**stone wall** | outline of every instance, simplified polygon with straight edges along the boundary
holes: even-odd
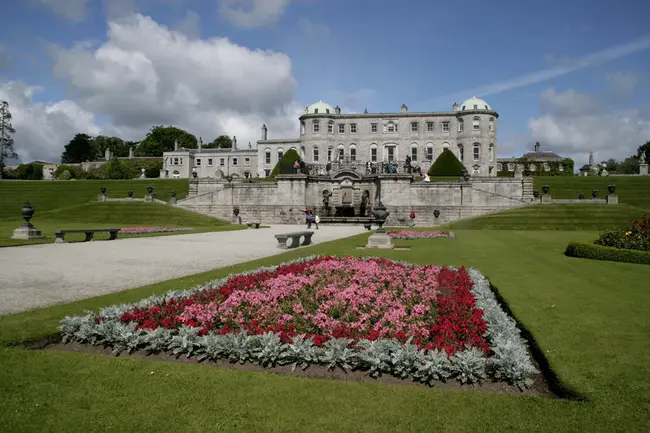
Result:
[[[378,203],[380,193],[382,202],[391,213],[387,220],[388,225],[407,225],[411,209],[415,211],[417,225],[435,226],[460,219],[492,213],[533,204],[532,187],[532,178],[513,179],[509,178],[473,178],[466,182],[461,180],[443,183],[412,183],[409,175],[383,175],[376,178],[338,179],[308,177],[304,175],[286,175],[280,177],[277,183],[255,183],[237,182],[229,183],[213,179],[190,179],[190,197],[178,201],[177,205],[186,209],[223,219],[231,220],[234,216],[233,209],[238,208],[242,221],[257,221],[269,224],[291,224],[304,222],[304,209],[311,208],[324,217],[328,211],[323,205],[323,191],[329,191],[330,216],[334,213],[337,207],[345,207],[348,203],[358,214],[364,190],[369,193],[369,208]],[[436,208],[441,212],[436,219],[433,212]]]

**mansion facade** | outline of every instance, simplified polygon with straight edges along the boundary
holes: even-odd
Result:
[[[400,112],[390,113],[365,113],[344,114],[339,108],[320,101],[307,107],[300,117],[300,134],[299,138],[269,139],[267,127],[262,126],[260,139],[254,147],[249,144],[248,149],[237,149],[235,137],[232,149],[191,149],[176,148],[173,152],[164,152],[162,177],[175,178],[188,178],[194,176],[201,178],[220,178],[226,176],[236,176],[269,177],[273,168],[289,149],[297,150],[304,162],[312,166],[324,166],[329,162],[338,161],[381,164],[399,164],[409,158],[412,166],[426,171],[445,148],[453,151],[471,175],[483,177],[495,177],[497,173],[497,148],[498,114],[484,100],[473,97],[459,106],[454,103],[451,112],[409,112],[406,105],[402,105]]]

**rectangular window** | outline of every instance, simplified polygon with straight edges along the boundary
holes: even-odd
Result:
[[[412,162],[416,162],[417,160],[418,154],[418,150],[416,147],[412,147],[414,148],[411,148],[411,158]]]
[[[237,166],[238,164],[238,158],[233,158],[232,160],[232,164],[233,166]]]
[[[349,152],[350,154],[350,161],[356,161],[356,148],[350,148]]]
[[[342,134],[345,133],[345,124],[338,124],[338,133]]]
[[[457,127],[457,131],[459,132],[463,132],[464,130],[464,123],[461,118],[458,122]]]
[[[333,133],[333,123],[329,122],[331,123],[328,123],[328,133]]]
[[[377,162],[377,148],[371,148],[371,162]]]
[[[388,161],[390,162],[394,162],[395,156],[395,148],[393,147],[389,147],[387,148],[388,154]]]
[[[196,159],[196,164],[197,166],[201,166],[201,159],[199,158]]]
[[[428,147],[427,150],[427,160],[432,161],[433,159],[433,147]]]
[[[478,146],[474,146],[473,151],[473,157],[474,161],[478,161],[480,158],[480,147]]]
[[[449,121],[444,121],[442,124],[442,128],[443,132],[449,132]]]
[[[208,166],[212,166],[213,164],[213,160],[214,159],[210,158],[208,160]]]
[[[394,133],[395,131],[395,125],[391,123],[392,124],[388,124],[387,129],[388,132],[390,133]]]
[[[356,123],[352,123],[351,125],[350,123],[350,133],[356,133],[357,131],[357,127]]]
[[[175,157],[174,160],[174,165],[178,165],[179,163],[179,158]]]
[[[327,152],[327,161],[332,161],[332,153],[333,149],[331,148],[329,148]]]
[[[372,123],[371,126],[371,131],[369,132],[373,133],[377,133],[377,123]]]
[[[278,161],[280,161],[282,159],[283,155],[283,150],[282,152],[281,150],[277,152],[278,157]]]
[[[271,152],[269,151],[268,150],[265,154],[265,164],[270,165],[271,163]]]
[[[434,132],[434,122],[427,122],[427,132]]]
[[[246,166],[250,165],[250,158],[246,157],[244,160],[244,165],[246,165]]]
[[[313,160],[314,162],[318,162],[319,160],[319,150],[318,148],[314,148],[313,151]]]
[[[315,133],[319,133],[319,125],[318,121],[314,121],[313,126],[313,132]]]
[[[418,123],[416,122],[412,122],[411,125],[411,131],[414,132],[418,132]]]
[[[225,166],[225,158],[220,158],[220,166]]]

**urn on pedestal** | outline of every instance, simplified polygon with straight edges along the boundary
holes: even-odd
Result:
[[[14,230],[12,237],[14,239],[39,239],[43,238],[40,231],[35,228],[30,221],[34,214],[35,210],[32,206],[28,200],[21,209],[21,213],[22,217],[25,221],[21,226]]]

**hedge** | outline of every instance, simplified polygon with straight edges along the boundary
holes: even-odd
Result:
[[[571,241],[568,245],[565,251],[565,256],[595,260],[621,262],[639,264],[650,264],[650,252],[637,250],[623,249],[598,245],[585,241]]]
[[[280,174],[295,174],[295,170],[294,167],[295,161],[301,159],[298,153],[294,149],[290,149],[285,153],[281,159],[274,168],[271,173],[271,177],[275,177]],[[308,168],[303,164],[300,171],[304,174],[308,174]]]
[[[444,149],[440,155],[431,166],[428,172],[428,176],[461,176],[463,171],[465,168],[462,162],[460,162],[453,152],[448,149]]]

